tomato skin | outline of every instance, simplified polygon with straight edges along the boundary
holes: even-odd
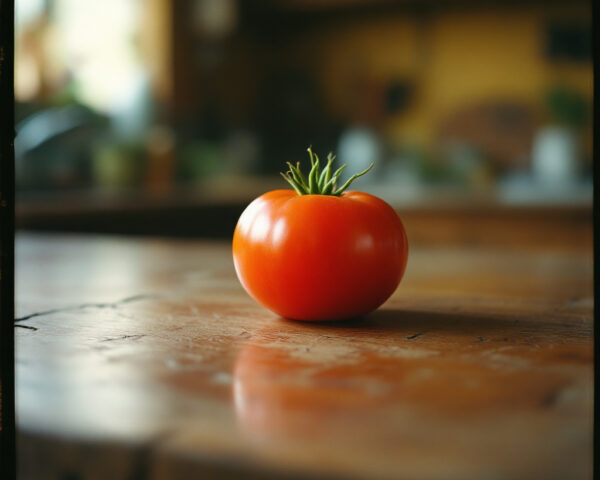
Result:
[[[238,278],[248,294],[260,304],[284,318],[311,321],[337,320],[359,316],[374,310],[387,300],[397,287],[405,271],[408,253],[408,242],[402,223],[393,209],[381,199],[367,193],[350,191],[338,197],[326,195],[299,195],[292,190],[274,190],[255,199],[242,213],[235,230],[233,240],[233,259]]]

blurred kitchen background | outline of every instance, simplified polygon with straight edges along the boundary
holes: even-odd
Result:
[[[279,176],[287,161],[308,163],[307,146],[324,157],[332,150],[352,173],[375,161],[374,171],[354,186],[380,196],[399,210],[413,243],[459,242],[474,243],[485,240],[505,244],[566,246],[591,242],[592,164],[592,121],[591,1],[349,0],[16,0],[15,77],[16,115],[17,222],[20,229],[229,238],[239,214],[251,199],[271,189],[288,187]]]

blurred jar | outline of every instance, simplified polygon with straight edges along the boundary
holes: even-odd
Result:
[[[129,188],[138,185],[141,177],[141,152],[138,146],[130,144],[113,143],[101,145],[95,149],[93,159],[93,178],[96,185],[102,188],[112,190]]]
[[[556,186],[571,185],[577,181],[579,151],[576,133],[571,128],[560,126],[549,126],[541,129],[536,135],[533,146],[532,159],[532,168],[535,180],[543,185]]]
[[[174,134],[170,128],[165,126],[155,126],[149,130],[146,142],[147,156],[148,161],[145,178],[145,186],[148,191],[155,194],[161,194],[168,193],[171,189],[173,185],[175,166],[175,138]]]
[[[201,184],[205,180],[217,177],[224,171],[225,165],[226,153],[224,148],[220,142],[214,142],[203,140],[197,140],[186,145],[182,148],[179,161],[180,177],[183,182],[189,184]]]
[[[355,127],[347,130],[343,133],[339,141],[337,152],[337,163],[340,165],[347,164],[347,172],[351,175],[362,171],[368,168],[371,163],[375,164],[370,174],[357,179],[353,184],[353,188],[373,182],[379,172],[380,166],[379,160],[381,156],[381,146],[379,140],[374,132],[367,128]]]
[[[227,167],[227,171],[232,174],[249,174],[259,170],[260,152],[260,146],[257,136],[250,132],[239,130],[231,133],[227,138],[225,144],[225,152]]]

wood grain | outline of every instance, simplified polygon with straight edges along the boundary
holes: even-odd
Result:
[[[236,280],[227,243],[105,237],[20,235],[17,244],[17,394],[20,478],[28,479],[318,478],[379,479],[583,479],[591,477],[593,392],[592,343],[592,265],[590,249],[550,251],[435,246],[412,249],[405,278],[392,299],[368,317],[340,323],[310,324],[281,320],[249,299]]]

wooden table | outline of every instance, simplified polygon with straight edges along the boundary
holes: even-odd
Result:
[[[17,300],[16,357],[18,441],[20,478],[27,479],[339,478],[344,479],[591,479],[593,387],[592,348],[592,262],[590,249],[537,252],[478,247],[412,247],[405,278],[393,297],[378,311],[361,320],[334,324],[307,324],[281,320],[249,299],[236,280],[228,244],[195,241],[21,234],[17,243]]]

